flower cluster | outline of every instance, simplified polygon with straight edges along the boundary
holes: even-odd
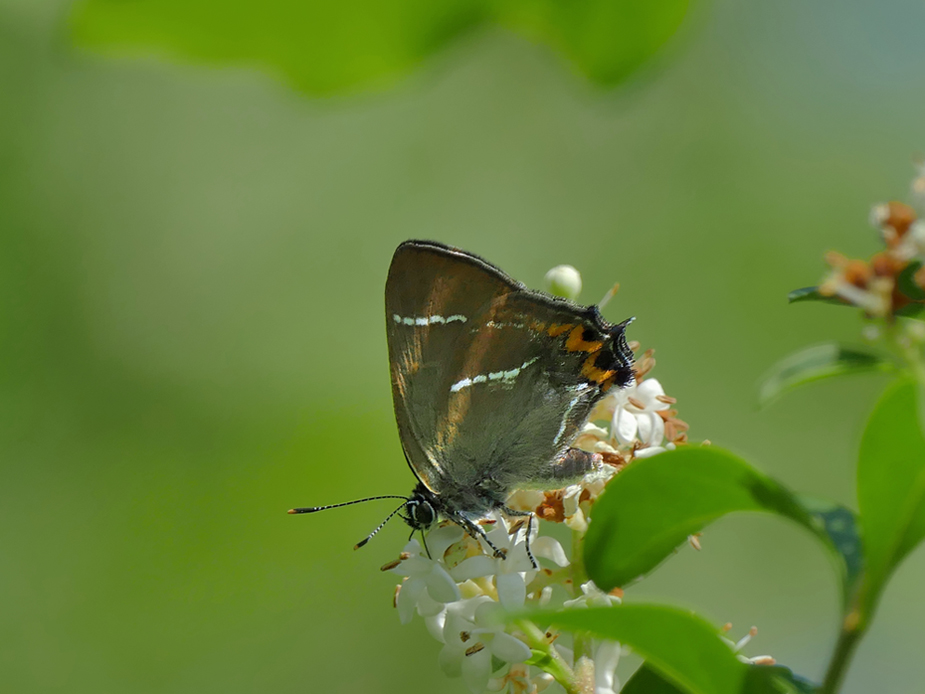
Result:
[[[860,307],[869,317],[891,319],[898,315],[908,315],[925,308],[925,223],[916,207],[900,202],[893,201],[872,207],[870,222],[879,232],[884,248],[866,260],[848,258],[836,252],[827,253],[826,260],[832,269],[818,289],[821,295]],[[911,186],[919,208],[925,201],[925,169]]]
[[[462,678],[474,694],[488,690],[524,694],[560,691],[564,672],[594,683],[594,694],[615,694],[620,688],[615,671],[623,650],[619,643],[597,640],[578,642],[565,633],[545,632],[529,623],[507,624],[500,612],[516,612],[529,605],[551,608],[574,609],[619,604],[622,592],[605,593],[584,577],[579,557],[571,557],[556,539],[539,533],[541,523],[507,517],[497,512],[480,521],[490,541],[502,551],[504,558],[491,557],[478,542],[454,523],[444,522],[426,536],[426,548],[415,538],[406,545],[399,558],[381,568],[404,578],[396,590],[394,603],[402,623],[409,623],[417,613],[433,637],[442,644],[438,662],[448,676]],[[651,349],[637,361],[634,384],[608,395],[598,405],[574,445],[597,454],[595,467],[577,483],[556,491],[515,491],[507,501],[509,508],[533,511],[539,519],[567,524],[578,542],[588,526],[589,509],[611,478],[636,458],[650,456],[686,443],[687,424],[677,418],[675,399],[667,396],[658,380],[646,378],[655,363]],[[527,551],[528,533],[530,550],[540,564],[535,568]],[[544,661],[545,669],[530,663]]]
[[[688,424],[677,418],[676,399],[667,395],[659,381],[647,376],[655,365],[654,350],[649,349],[639,358],[634,369],[635,381],[626,388],[612,391],[596,407],[574,444],[578,448],[600,455],[603,465],[592,471],[579,482],[563,489],[549,492],[520,491],[508,503],[513,508],[534,511],[540,518],[555,522],[563,522],[573,530],[583,532],[587,529],[587,517],[590,507],[612,477],[635,458],[648,457],[687,443]],[[639,343],[631,343],[631,348],[638,353]]]
[[[411,621],[415,613],[422,617],[430,634],[443,645],[438,658],[441,669],[450,677],[462,677],[473,694],[488,690],[530,694],[550,689],[556,678],[534,666],[525,664],[536,651],[557,658],[567,668],[573,667],[574,654],[567,637],[506,624],[500,613],[519,610],[528,604],[576,609],[619,603],[619,597],[601,592],[590,580],[571,591],[570,562],[561,544],[549,536],[539,536],[535,527],[530,530],[530,551],[545,564],[534,570],[526,550],[526,526],[521,521],[513,522],[496,512],[484,520],[490,540],[504,552],[505,559],[491,557],[457,525],[446,522],[426,536],[430,557],[416,539],[411,539],[398,559],[381,568],[404,577],[397,589],[394,603],[403,624]],[[614,673],[622,650],[619,644],[605,641],[592,642],[595,694],[613,694],[620,688]]]

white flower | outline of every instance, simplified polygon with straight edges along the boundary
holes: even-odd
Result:
[[[594,654],[595,694],[614,694],[620,690],[620,682],[616,677],[616,671],[622,651],[622,647],[620,643],[612,641],[601,641]]]
[[[417,539],[411,539],[404,548],[401,562],[389,571],[407,577],[401,586],[396,602],[401,624],[407,624],[411,620],[416,607],[424,617],[434,615],[435,604],[443,604],[458,601],[462,597],[458,586],[440,561],[433,559],[422,553],[422,548]],[[428,544],[436,557],[441,557],[449,546],[460,539],[463,531],[456,524],[438,527],[428,535]]]
[[[609,481],[617,472],[616,468],[611,465],[599,463],[585,475],[579,483],[566,487],[563,493],[563,508],[566,525],[576,531],[583,532],[587,530],[587,521],[584,511],[581,507],[581,496],[586,490],[589,494],[589,500],[596,499]]]
[[[617,406],[613,412],[611,429],[613,437],[620,443],[626,445],[631,444],[637,439],[647,446],[661,446],[665,431],[665,422],[657,412],[669,409],[669,404],[660,399],[665,397],[665,392],[657,379],[647,379],[640,384],[635,383],[617,393]]]
[[[450,571],[452,576],[457,582],[483,577],[493,577],[498,600],[508,611],[523,608],[526,597],[526,585],[535,577],[536,572],[527,554],[525,533],[520,529],[512,535],[506,518],[497,512],[490,516],[496,523],[487,534],[492,543],[505,553],[505,558],[497,558],[482,554],[467,558]],[[535,557],[547,558],[562,567],[568,564],[565,552],[557,541],[547,536],[537,537],[539,522],[534,518],[530,541],[530,548]]]
[[[448,676],[461,676],[473,694],[479,694],[485,690],[492,673],[492,656],[506,663],[522,663],[531,657],[531,650],[525,643],[504,631],[504,624],[498,613],[504,609],[486,595],[459,601],[447,606],[443,635],[444,646],[439,657],[440,666]]]
[[[565,601],[564,605],[566,608],[579,609],[594,607],[609,607],[621,604],[621,600],[618,596],[611,595],[600,590],[591,580],[579,586],[583,595],[571,600]]]
[[[610,443],[611,436],[608,430],[589,422],[583,426],[583,429],[573,444],[573,446],[592,453],[617,453],[617,449]],[[607,419],[612,418],[612,411],[606,414]]]

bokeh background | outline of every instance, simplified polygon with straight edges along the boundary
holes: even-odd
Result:
[[[2,691],[47,693],[464,692],[438,670],[436,645],[419,621],[402,628],[391,605],[394,578],[377,570],[404,545],[407,530],[396,522],[359,553],[351,549],[392,507],[371,504],[309,517],[286,516],[285,509],[411,489],[391,413],[382,292],[391,252],[405,238],[433,238],[477,252],[535,288],[551,265],[568,261],[583,270],[589,303],[618,280],[623,288],[604,313],[613,320],[636,315],[630,337],[657,349],[656,375],[678,402],[693,437],[731,448],[798,490],[855,505],[853,471],[860,428],[883,382],[874,376],[811,386],[758,411],[755,385],[766,367],[798,346],[831,338],[854,339],[860,327],[855,312],[819,305],[786,306],[786,291],[818,281],[825,249],[868,255],[877,245],[866,220],[870,203],[906,196],[915,158],[925,145],[924,6],[911,2],[716,2],[695,7],[663,54],[628,83],[612,90],[590,82],[552,49],[499,28],[473,31],[391,83],[317,97],[251,65],[206,65],[155,56],[106,57],[75,42],[69,27],[70,3],[56,0],[0,0],[0,678]],[[658,599],[695,608],[715,623],[732,622],[734,636],[759,626],[751,654],[768,653],[804,675],[818,679],[836,633],[837,603],[834,575],[812,538],[779,520],[741,515],[707,529],[700,554],[687,549],[627,593],[628,600]],[[920,549],[898,572],[844,687],[849,694],[921,692],[925,557]]]

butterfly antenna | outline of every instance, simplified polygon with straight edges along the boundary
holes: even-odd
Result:
[[[330,505],[315,507],[305,507],[289,509],[287,513],[292,514],[299,514],[312,513],[329,509],[341,507],[375,500],[386,499],[402,499],[408,502],[408,497],[397,495],[384,495],[371,497]]]
[[[600,310],[616,295],[620,288],[620,283],[615,283],[608,291],[597,305]]]
[[[392,512],[364,539],[355,545],[354,550],[358,549],[366,544],[398,513],[405,508],[405,503],[404,503]],[[404,497],[395,497],[398,498],[406,498]]]

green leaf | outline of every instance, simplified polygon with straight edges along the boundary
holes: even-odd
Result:
[[[913,300],[918,301],[925,300],[925,292],[915,281],[914,277],[917,272],[922,266],[921,261],[914,261],[909,263],[899,274],[897,278],[897,287],[901,293]]]
[[[550,625],[573,631],[588,632],[597,637],[617,641],[630,647],[645,659],[649,667],[657,670],[660,675],[683,691],[693,694],[738,694],[747,678],[748,666],[737,659],[728,644],[721,639],[717,629],[704,620],[687,611],[668,606],[647,604],[625,604],[621,606],[552,612],[531,613],[527,616],[542,627]]]
[[[664,678],[655,670],[644,663],[630,678],[620,690],[620,694],[684,694],[685,690],[679,688]]]
[[[920,424],[918,389],[916,381],[902,380],[892,385],[878,402],[866,426],[861,443],[858,468],[858,496],[871,591],[875,595],[898,564],[925,536],[925,441]]]
[[[616,85],[623,81],[659,50],[678,29],[687,12],[689,0],[573,0],[566,2],[559,0],[510,0],[497,4],[497,19],[503,24],[535,40],[547,43],[559,49],[588,77],[602,85]]]
[[[221,64],[257,65],[283,75],[299,88],[314,94],[326,94],[366,84],[383,85],[412,69],[462,35],[478,27],[498,23],[559,49],[592,79],[607,85],[618,84],[648,60],[676,31],[687,12],[688,0],[573,0],[510,0],[492,3],[485,0],[345,0],[337,3],[314,0],[229,0],[219,3],[207,0],[84,0],[76,5],[72,18],[73,33],[80,44],[108,51],[166,54],[187,60]]]
[[[741,692],[745,694],[814,694],[816,687],[810,682],[793,674],[787,667],[759,665],[749,667]],[[683,694],[684,690],[679,688],[664,678],[655,670],[644,663],[631,677],[621,689],[619,694]]]
[[[343,0],[336,2],[301,0],[226,0],[220,3],[210,0],[84,0],[76,5],[71,23],[78,43],[115,52],[166,54],[186,60],[222,64],[257,65],[286,76],[297,88],[317,94],[327,94],[363,83],[389,82],[398,74],[409,70],[450,41],[485,20],[487,4],[473,0]]]
[[[896,316],[909,317],[914,317],[922,313],[925,308],[925,303],[912,302],[905,305],[900,308],[895,310],[894,313]]]
[[[772,512],[795,521],[819,537],[830,550],[841,578],[843,598],[846,604],[860,568],[859,541],[851,512],[838,506],[802,499],[732,454],[714,447],[688,446],[634,462],[612,480],[591,510],[591,520],[584,544],[584,558],[589,575],[599,587],[606,590],[625,585],[655,568],[691,535],[723,515],[738,511]]]
[[[783,393],[807,383],[837,376],[878,371],[888,371],[893,369],[893,363],[887,358],[862,348],[849,347],[833,343],[827,343],[806,348],[790,355],[774,365],[762,380],[759,393],[759,403],[765,405]]]
[[[836,297],[820,294],[818,286],[810,286],[791,291],[788,295],[788,303],[811,302],[821,302],[846,306],[852,305]]]

